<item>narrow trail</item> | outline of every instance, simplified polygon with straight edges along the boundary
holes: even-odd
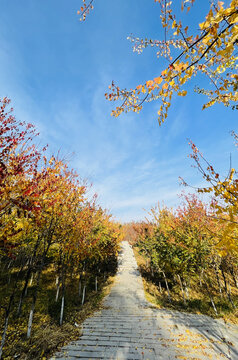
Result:
[[[238,360],[238,326],[226,325],[221,321],[202,315],[195,315],[155,308],[145,299],[142,279],[139,273],[133,251],[128,242],[122,242],[122,248],[119,258],[119,267],[115,282],[110,293],[104,300],[104,308],[86,320],[83,324],[82,336],[78,340],[71,343],[63,348],[61,352],[56,354],[51,360],[66,359],[72,360],[81,359],[116,359],[121,360],[130,359],[137,360],[141,359],[148,360],[162,359],[166,360],[185,359],[196,360],[201,359],[205,360],[209,359],[220,360],[227,359]]]

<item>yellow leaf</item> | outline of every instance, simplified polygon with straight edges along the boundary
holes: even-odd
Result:
[[[175,19],[172,24],[172,29],[176,27],[177,24]]]
[[[141,92],[143,93],[147,93],[146,92],[145,86],[142,86]]]
[[[146,82],[146,86],[147,88],[152,86],[153,85],[153,81],[151,80],[150,80]]]
[[[179,97],[180,96],[186,96],[187,95],[187,91],[186,90],[182,90],[184,91],[178,92]]]
[[[230,19],[230,23],[237,23],[238,21],[238,14],[234,14]]]

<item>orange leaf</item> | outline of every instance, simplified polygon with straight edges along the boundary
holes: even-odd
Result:
[[[156,77],[158,78],[154,78],[154,82],[157,84],[159,84],[164,80],[160,77]]]

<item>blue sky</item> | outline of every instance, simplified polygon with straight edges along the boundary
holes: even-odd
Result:
[[[41,133],[40,140],[42,144],[48,143],[51,152],[57,152],[59,148],[61,153],[71,159],[71,163],[81,176],[93,183],[93,189],[98,195],[100,203],[110,211],[120,221],[140,220],[145,216],[146,212],[159,201],[169,206],[175,206],[180,202],[177,196],[183,189],[179,184],[178,176],[182,176],[193,186],[203,183],[188,157],[189,151],[188,138],[194,141],[206,157],[224,173],[229,167],[229,157],[231,152],[234,166],[236,162],[236,151],[230,134],[230,130],[237,130],[237,113],[221,105],[202,111],[201,107],[205,100],[201,95],[194,94],[193,88],[198,82],[198,78],[189,87],[190,93],[188,97],[175,99],[166,123],[162,127],[158,126],[156,114],[159,106],[156,102],[148,104],[140,114],[127,114],[115,119],[110,116],[112,105],[103,96],[112,80],[122,87],[133,87],[160,74],[164,63],[156,57],[154,49],[147,49],[140,55],[133,53],[131,44],[126,37],[131,34],[142,37],[161,38],[163,34],[159,20],[160,10],[153,0],[95,0],[94,10],[83,24],[76,14],[81,5],[80,0],[2,0],[0,18],[0,97],[7,96],[12,99],[16,118],[34,123]],[[194,28],[203,18],[208,1],[198,1],[188,20]],[[199,84],[203,84],[203,80],[199,79]]]

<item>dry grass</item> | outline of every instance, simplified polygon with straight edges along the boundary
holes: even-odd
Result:
[[[78,339],[81,334],[81,325],[84,320],[98,310],[102,308],[102,300],[109,292],[114,280],[114,276],[110,276],[105,280],[99,278],[99,289],[97,293],[92,287],[87,289],[85,304],[82,306],[77,298],[77,282],[68,284],[65,301],[65,312],[63,325],[59,327],[59,321],[60,301],[55,304],[55,279],[51,272],[47,271],[43,276],[44,290],[40,292],[37,302],[36,310],[34,316],[32,331],[32,335],[30,339],[26,339],[27,324],[31,300],[31,293],[32,289],[29,289],[28,296],[24,304],[22,316],[17,320],[13,313],[9,321],[6,343],[4,348],[3,359],[8,360],[16,359],[19,360],[33,360],[48,359],[55,352],[59,350],[63,346],[69,342]],[[3,327],[3,322],[4,314],[1,310],[0,317],[1,330]],[[2,299],[6,296],[3,285],[0,295]]]

